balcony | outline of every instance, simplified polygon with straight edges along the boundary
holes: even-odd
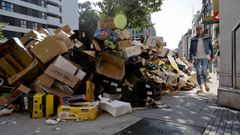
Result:
[[[50,3],[54,5],[61,5],[61,1],[59,0],[48,0],[45,2]]]
[[[47,6],[47,11],[52,14],[59,15],[60,14],[59,9],[59,7],[53,6],[49,4]]]
[[[60,19],[58,18],[53,17],[49,16],[48,15],[47,20],[48,24],[56,26],[61,26]]]

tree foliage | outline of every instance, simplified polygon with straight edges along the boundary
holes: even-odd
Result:
[[[121,13],[125,14],[128,20],[128,25],[126,25],[130,28],[144,28],[152,26],[154,24],[150,24],[147,18],[148,15],[154,12],[160,11],[161,9],[162,1],[164,0],[105,0],[101,1],[96,3],[96,4],[100,9],[100,15],[114,17],[116,14]]]
[[[87,31],[91,34],[89,35],[93,35],[95,31],[97,28],[98,15],[96,11],[93,9],[92,5],[93,4],[88,1],[87,1],[83,3],[79,3],[78,8],[79,6],[79,29],[82,30]]]

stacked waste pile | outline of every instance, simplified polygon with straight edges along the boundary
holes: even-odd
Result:
[[[62,119],[72,119],[91,120],[95,119],[100,108],[115,116],[121,115],[132,111],[132,107],[150,105],[161,98],[161,93],[169,88],[176,89],[184,89],[191,90],[195,85],[194,76],[190,75],[191,65],[184,59],[179,59],[173,51],[163,47],[164,46],[157,37],[150,36],[146,38],[144,44],[130,39],[130,35],[127,30],[116,29],[114,25],[113,19],[101,19],[99,23],[101,27],[96,32],[91,45],[85,32],[79,31],[73,33],[67,24],[55,31],[54,34],[50,34],[44,29],[38,31],[32,30],[19,39],[15,38],[10,39],[0,46],[0,103],[1,109],[8,108],[16,111],[29,113],[31,118],[52,117],[58,117]]]

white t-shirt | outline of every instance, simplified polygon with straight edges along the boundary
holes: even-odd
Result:
[[[208,55],[205,50],[203,43],[203,39],[202,38],[198,38],[198,42],[196,54],[195,59],[203,59],[208,58]]]

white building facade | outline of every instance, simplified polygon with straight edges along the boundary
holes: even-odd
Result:
[[[78,29],[78,1],[76,0],[0,0],[0,22],[5,22],[8,24],[4,31],[3,32],[4,36],[9,37],[18,37],[32,29],[45,28],[49,30],[51,32],[60,26],[64,25],[65,24],[69,24],[72,29]]]
[[[130,34],[131,32],[131,37],[134,38],[142,38],[143,37],[144,38],[148,35],[156,36],[156,29],[153,27],[148,27],[150,28],[136,29],[129,29]],[[152,24],[151,17],[151,15],[148,15],[147,20],[148,18],[149,23]]]

